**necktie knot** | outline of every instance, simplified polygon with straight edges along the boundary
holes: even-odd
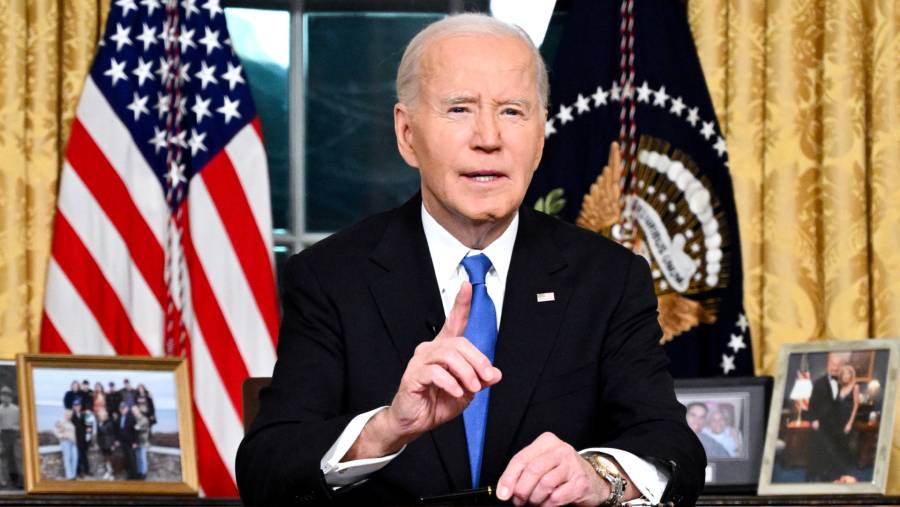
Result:
[[[485,283],[485,275],[492,265],[490,259],[484,254],[482,253],[477,255],[465,257],[462,261],[462,264],[468,275],[470,283],[474,285],[483,284]]]

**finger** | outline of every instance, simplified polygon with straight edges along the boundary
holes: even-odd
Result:
[[[456,297],[452,308],[443,327],[438,335],[439,338],[462,336],[465,330],[467,323],[472,300],[472,288],[470,282],[463,282]]]
[[[452,343],[456,349],[467,361],[473,368],[480,378],[484,386],[488,386],[497,383],[500,379],[500,370],[492,366],[490,360],[477,347],[464,337],[460,337]]]
[[[455,398],[459,398],[466,395],[466,391],[450,373],[442,367],[437,365],[429,365],[422,368],[420,376],[418,380],[421,385],[433,385],[443,390]]]
[[[497,496],[502,500],[507,500],[513,495],[514,488],[520,477],[526,465],[533,459],[549,450],[559,439],[549,432],[545,432],[533,442],[521,450],[512,458],[498,481],[497,492]]]
[[[574,480],[563,483],[553,490],[549,497],[543,504],[556,506],[561,505],[567,505],[573,503],[579,499],[579,492],[584,489],[584,485],[579,482],[581,480]]]
[[[529,502],[531,496],[538,484],[546,474],[559,465],[559,461],[558,457],[555,453],[549,452],[540,455],[527,463],[524,467],[516,483],[512,488],[513,494],[513,498],[524,503]]]
[[[469,391],[473,393],[479,392],[483,387],[476,369],[458,349],[447,347],[442,347],[435,350],[431,357],[427,361],[428,364],[439,365],[446,369],[459,383]]]
[[[546,501],[555,489],[565,483],[566,477],[566,468],[559,462],[555,467],[546,472],[538,481],[531,493],[528,500],[529,504],[539,505]]]

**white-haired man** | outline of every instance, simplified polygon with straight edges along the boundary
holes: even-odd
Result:
[[[410,42],[399,67],[394,121],[398,147],[405,161],[421,173],[421,193],[397,209],[370,218],[291,258],[284,277],[284,316],[272,386],[261,394],[261,411],[238,452],[237,471],[240,493],[247,504],[297,502],[410,503],[419,499],[490,486],[500,500],[544,505],[620,503],[639,496],[692,504],[702,484],[704,454],[675,398],[659,338],[655,299],[646,262],[599,236],[520,207],[541,155],[547,100],[547,74],[536,48],[520,30],[483,15],[454,15],[427,27]]]

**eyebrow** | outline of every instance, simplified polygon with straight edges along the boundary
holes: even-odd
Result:
[[[467,104],[476,103],[479,101],[477,97],[468,95],[463,95],[459,96],[454,96],[441,100],[442,104],[449,105]],[[501,106],[506,105],[510,105],[528,108],[531,106],[531,101],[523,98],[512,99],[504,100],[494,103]]]

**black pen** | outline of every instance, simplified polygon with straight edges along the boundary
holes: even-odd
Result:
[[[464,490],[441,495],[420,498],[420,502],[426,503],[450,501],[457,500],[469,497],[480,496],[484,495],[493,496],[494,491],[491,485],[483,488]]]

